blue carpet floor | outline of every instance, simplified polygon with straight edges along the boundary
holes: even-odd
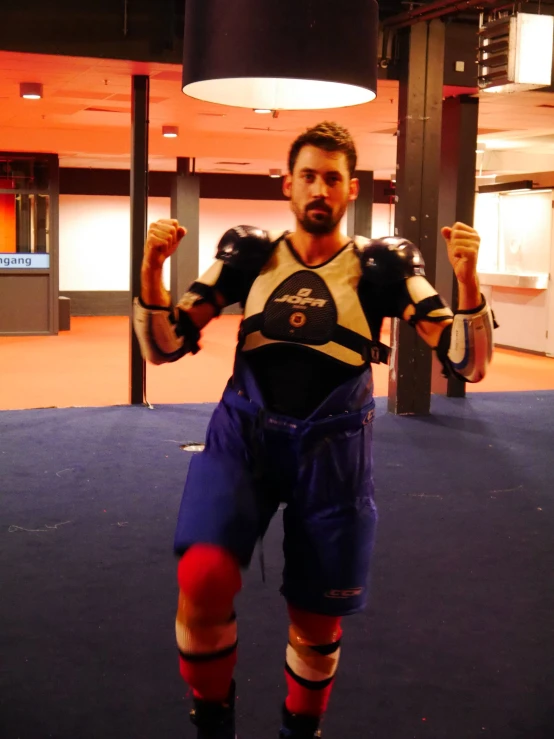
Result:
[[[375,471],[380,518],[370,606],[366,613],[347,618],[341,667],[324,728],[324,739],[553,739],[554,733],[554,392],[472,395],[466,400],[435,398],[430,418],[393,417],[385,412],[384,400],[378,401],[375,431]],[[213,405],[19,411],[0,414],[0,739],[172,739],[194,737],[186,717],[188,702],[178,671],[173,629],[176,598],[175,565],[171,549],[175,521],[190,453],[179,449],[184,442],[202,441]],[[279,592],[281,562],[279,513],[273,522],[265,542],[267,581],[264,585],[254,562],[237,603],[240,639],[238,686],[239,739],[275,739],[284,687],[285,608]]]

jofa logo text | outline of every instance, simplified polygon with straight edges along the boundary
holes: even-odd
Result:
[[[287,294],[274,300],[274,302],[283,303],[287,303],[293,305],[309,306],[323,308],[326,304],[328,300],[314,298],[310,297],[312,289],[303,288],[298,291],[296,295],[291,295]]]

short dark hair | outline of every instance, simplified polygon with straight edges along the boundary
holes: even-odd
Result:
[[[288,161],[289,171],[292,174],[295,165],[300,151],[304,146],[311,145],[332,152],[340,151],[346,155],[350,176],[352,177],[356,168],[357,160],[357,154],[354,142],[348,130],[342,126],[334,122],[324,121],[311,128],[308,129],[298,137],[292,144],[289,153]]]

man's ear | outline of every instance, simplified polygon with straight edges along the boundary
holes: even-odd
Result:
[[[356,200],[358,197],[360,189],[360,184],[358,178],[351,178],[349,188],[349,200],[352,201]]]
[[[286,174],[283,180],[282,188],[284,196],[290,199],[291,198],[292,184],[292,178],[290,174]]]

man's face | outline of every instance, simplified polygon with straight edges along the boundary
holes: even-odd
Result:
[[[316,235],[324,235],[332,233],[337,227],[345,213],[349,202],[357,198],[359,187],[358,180],[350,178],[346,154],[342,152],[329,152],[307,144],[300,151],[293,172],[285,177],[283,188],[284,194],[291,199],[291,208],[295,215],[299,224],[306,232]]]

